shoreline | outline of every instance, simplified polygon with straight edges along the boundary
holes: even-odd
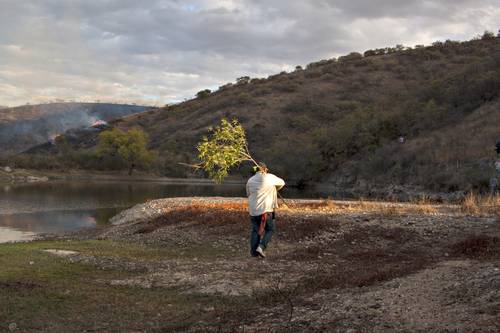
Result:
[[[36,180],[30,181],[27,177],[33,177],[38,178],[40,182],[67,181],[95,181],[118,182],[148,182],[172,184],[205,185],[218,185],[212,180],[204,178],[186,178],[166,177],[143,174],[139,174],[130,176],[121,173],[99,172],[76,172],[72,169],[67,173],[63,173],[59,171],[43,171],[23,169],[15,169],[10,172],[6,172],[0,169],[0,184],[25,183],[36,182]],[[245,179],[235,179],[230,178],[224,181],[224,185],[239,185],[247,183]]]
[[[171,185],[227,186],[245,186],[247,179],[235,177],[228,177],[223,183],[219,184],[210,179],[204,178],[187,178],[165,177],[139,173],[129,176],[123,173],[103,172],[82,172],[71,170],[66,173],[58,171],[44,171],[20,169],[16,169],[9,173],[5,172],[0,166],[0,185],[60,182],[87,182],[130,183],[151,183]],[[306,183],[303,187],[298,187],[295,181],[287,181],[287,187],[299,191],[322,193],[326,194],[317,198],[328,197],[347,199],[360,199],[382,201],[391,201],[410,202],[420,200],[424,198],[435,203],[458,203],[466,196],[467,192],[462,190],[453,192],[434,192],[412,185],[398,185],[392,184],[364,186],[350,185],[343,186],[332,182],[316,183]]]

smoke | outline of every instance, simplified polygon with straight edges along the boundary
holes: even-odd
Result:
[[[36,112],[38,116],[32,119],[28,119],[5,123],[0,123],[0,153],[9,152],[19,152],[49,141],[53,143],[57,136],[71,129],[95,127],[102,125],[106,125],[109,120],[117,118],[146,110],[146,107],[127,105],[105,104],[58,103],[58,104],[36,105]]]

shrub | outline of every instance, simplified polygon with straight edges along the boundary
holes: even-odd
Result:
[[[200,91],[196,94],[196,97],[201,99],[204,98],[208,97],[211,93],[211,90],[209,89],[205,89]]]
[[[299,86],[297,83],[291,81],[280,84],[279,83],[276,87],[277,90],[280,91],[289,93],[294,92],[298,90]]]
[[[291,117],[289,120],[289,126],[294,129],[297,129],[303,131],[310,131],[313,126],[313,120],[306,115],[304,114],[295,117]]]
[[[324,59],[319,61],[310,63],[306,66],[306,69],[310,70],[311,69],[326,65],[327,64],[335,61],[335,59],[328,60]]]
[[[485,31],[481,37],[482,40],[486,40],[495,38],[495,36],[493,32],[489,31]]]
[[[245,92],[241,92],[237,97],[237,100],[239,104],[245,104],[249,103],[252,99],[252,98],[249,94]]]
[[[122,165],[129,169],[129,176],[136,167],[148,167],[155,159],[155,154],[153,151],[149,151],[146,146],[147,145],[148,137],[141,129],[137,128],[132,129],[126,132],[116,128],[104,131],[99,134],[99,143],[97,147],[97,153],[99,157],[109,159],[117,162],[120,161]]]
[[[377,52],[374,50],[369,50],[365,51],[363,55],[364,57],[368,57],[377,55]]]
[[[240,85],[248,84],[250,81],[250,77],[248,76],[243,76],[238,78],[237,77],[236,82],[239,86]]]
[[[358,60],[362,59],[363,56],[360,53],[356,52],[352,52],[347,55],[343,56],[340,56],[338,59],[339,62],[345,62],[349,61]]]

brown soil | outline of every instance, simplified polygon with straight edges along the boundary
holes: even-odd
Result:
[[[136,286],[143,288],[177,288],[181,293],[249,297],[248,303],[229,310],[225,308],[212,319],[192,320],[184,331],[284,331],[375,332],[493,332],[500,331],[500,223],[495,216],[466,216],[455,206],[427,206],[381,203],[309,201],[291,201],[288,207],[280,210],[277,221],[277,231],[263,261],[248,256],[249,225],[245,201],[240,199],[158,199],[135,208],[120,217],[128,222],[103,231],[98,238],[137,242],[171,249],[183,257],[142,262],[142,273],[130,278],[112,281],[111,285]],[[158,212],[145,220],[129,218],[137,215],[134,210],[150,209]],[[86,257],[86,261],[98,265],[105,264],[102,259]],[[137,268],[137,263],[132,260],[127,263],[119,263],[124,267]]]

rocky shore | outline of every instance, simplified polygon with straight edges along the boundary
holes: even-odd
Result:
[[[21,169],[13,169],[7,166],[3,167],[0,166],[0,183],[10,183],[17,182],[15,183],[24,182],[30,183],[39,182],[45,182],[49,180],[48,176],[35,174],[29,171]]]

